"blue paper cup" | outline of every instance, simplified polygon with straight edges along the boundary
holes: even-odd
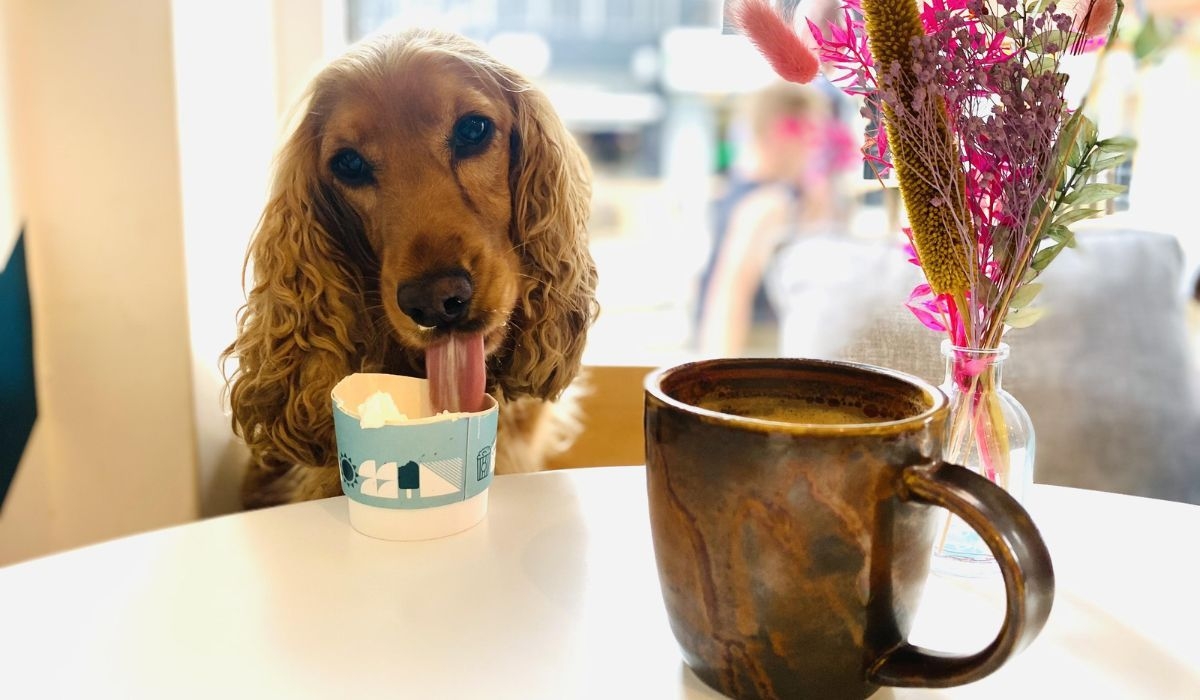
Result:
[[[331,391],[343,494],[347,496],[351,526],[367,536],[391,540],[422,540],[446,536],[468,529],[484,519],[488,509],[488,491],[495,465],[498,407],[495,399],[487,395],[485,411],[433,414],[429,401],[428,380],[386,374],[358,373],[345,377]],[[384,391],[401,415],[376,408],[389,405],[378,393]]]

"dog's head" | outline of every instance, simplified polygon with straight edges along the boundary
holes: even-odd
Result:
[[[419,372],[421,352],[449,334],[483,334],[491,385],[503,396],[557,397],[577,373],[587,330],[595,316],[595,269],[587,248],[586,228],[590,194],[587,161],[542,94],[522,77],[463,38],[438,32],[415,31],[368,40],[329,64],[309,85],[295,129],[279,155],[274,188],[247,258],[255,279],[239,322],[239,337],[226,353],[239,359],[230,394],[235,426],[259,456],[315,465],[330,461],[329,388],[348,372],[395,366],[398,357]]]

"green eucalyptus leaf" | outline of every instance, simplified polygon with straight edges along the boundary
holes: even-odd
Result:
[[[1093,152],[1093,157],[1089,159],[1088,167],[1089,172],[1097,174],[1104,172],[1126,161],[1131,157],[1131,153],[1127,152],[1120,153],[1103,157],[1098,157],[1101,152],[1098,149]]]
[[[1044,54],[1029,62],[1030,75],[1039,75],[1057,71],[1059,64],[1058,58],[1054,55],[1048,55]]]
[[[1062,204],[1073,206],[1084,206],[1104,201],[1112,198],[1127,191],[1128,187],[1124,185],[1105,183],[1090,183],[1070,193],[1062,200]]]
[[[1075,143],[1080,120],[1084,118],[1082,112],[1076,110],[1062,126],[1056,148],[1056,155],[1054,161],[1056,165],[1056,172],[1060,172],[1067,166],[1076,167],[1079,163],[1078,159],[1083,157],[1082,149],[1076,154]],[[1073,156],[1077,157],[1074,163],[1070,162]]]
[[[1033,37],[1028,46],[1030,50],[1041,54],[1061,52],[1067,48],[1070,38],[1067,33],[1057,29],[1041,32]],[[1056,47],[1055,52],[1050,52],[1048,47],[1052,45]]]
[[[1084,147],[1077,140],[1070,145],[1067,154],[1066,165],[1072,168],[1079,168],[1082,162],[1085,152]]]
[[[993,245],[992,257],[999,266],[1006,266],[1011,258],[1011,251],[1007,246],[999,245]],[[985,276],[983,279],[987,279]]]
[[[1044,286],[1041,282],[1021,285],[1014,294],[1010,302],[1010,308],[1015,310],[1024,308],[1030,304],[1042,290]]]
[[[1098,128],[1095,122],[1085,116],[1084,119],[1084,132],[1086,136],[1086,139],[1089,144],[1095,144],[1098,139]]]
[[[1155,54],[1170,43],[1170,37],[1160,30],[1153,15],[1149,15],[1135,36],[1133,43],[1133,54],[1135,59],[1140,62]]]
[[[1049,192],[1036,200],[1031,210],[1029,218],[1032,221],[1040,220],[1047,207],[1051,205],[1051,201],[1047,200],[1054,195]]]
[[[995,32],[1004,32],[1004,15],[996,14],[987,14],[980,17],[979,20],[986,26]]]
[[[1011,309],[1005,317],[1005,323],[1014,328],[1026,328],[1034,324],[1045,315],[1047,309],[1040,307],[1026,307],[1028,308]]]
[[[1051,225],[1069,226],[1079,221],[1103,214],[1104,210],[1097,208],[1085,208],[1069,209],[1054,219]]]
[[[1095,145],[1097,149],[1107,153],[1123,153],[1130,152],[1136,149],[1137,145],[1137,139],[1127,136],[1117,136],[1108,138],[1098,141]]]
[[[995,284],[985,276],[979,276],[972,284],[971,290],[972,298],[977,299],[980,304],[986,308],[990,308],[996,304],[999,297],[998,288]]]
[[[1074,168],[1078,168],[1084,157],[1090,150],[1096,142],[1097,127],[1091,120],[1080,112],[1076,112],[1068,123],[1070,126],[1078,117],[1078,125],[1071,125],[1075,135],[1071,145],[1070,155],[1067,163]],[[1073,133],[1069,129],[1066,134]]]
[[[1071,234],[1067,226],[1052,224],[1046,229],[1045,237],[1060,243],[1064,241]]]
[[[1046,268],[1061,251],[1063,247],[1062,245],[1053,245],[1039,251],[1035,254],[1031,263],[1031,267],[1039,272],[1045,270]]]
[[[1074,235],[1067,226],[1059,224],[1053,224],[1047,229],[1046,237],[1060,244],[1070,247],[1075,247],[1075,239]]]

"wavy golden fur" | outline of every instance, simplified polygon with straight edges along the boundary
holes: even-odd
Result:
[[[298,124],[278,154],[272,192],[247,255],[247,273],[254,279],[238,321],[238,335],[223,357],[238,364],[228,383],[233,425],[250,449],[252,461],[242,488],[245,506],[256,507],[340,494],[329,391],[348,372],[369,371],[423,376],[424,350],[434,334],[401,311],[397,289],[448,268],[466,270],[474,284],[470,322],[485,333],[489,390],[502,404],[497,472],[539,470],[549,437],[557,434],[551,405],[577,376],[587,330],[596,316],[596,271],[586,243],[591,181],[587,161],[543,94],[522,77],[462,37],[433,31],[411,31],[365,40],[328,65],[313,79],[300,105]],[[455,126],[467,114],[489,118],[495,132],[482,151],[462,154],[455,150]],[[370,182],[346,182],[335,173],[333,161],[349,148],[370,164]]]

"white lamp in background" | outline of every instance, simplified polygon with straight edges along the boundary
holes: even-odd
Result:
[[[551,47],[542,35],[531,32],[503,32],[495,35],[488,43],[488,49],[496,59],[516,69],[530,79],[537,79],[545,74],[551,63]]]

